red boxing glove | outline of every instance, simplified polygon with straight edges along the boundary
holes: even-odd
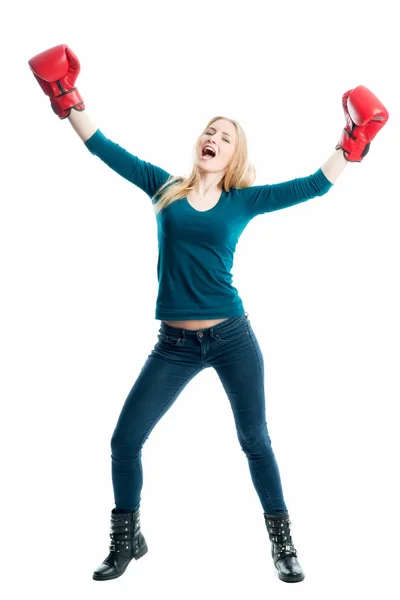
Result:
[[[369,150],[371,142],[378,132],[385,125],[390,114],[379,100],[369,89],[361,85],[353,89],[346,92],[342,98],[342,104],[346,120],[346,125],[338,142],[336,149],[342,148],[345,159],[350,162],[361,162]]]
[[[80,70],[80,64],[78,59],[74,53],[69,49],[67,45],[63,44],[51,48],[31,58],[28,63],[34,75],[45,94],[49,96],[53,111],[62,119],[69,116],[71,108],[80,111],[86,110],[82,97],[74,85]]]

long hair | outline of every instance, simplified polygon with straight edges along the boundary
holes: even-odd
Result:
[[[237,139],[236,147],[227,171],[221,181],[225,191],[229,191],[233,187],[237,189],[251,186],[256,177],[256,171],[253,165],[249,162],[248,155],[248,147],[246,135],[238,121],[221,116],[217,116],[211,119],[204,130],[205,131],[216,121],[220,119],[224,119],[233,123],[236,129]],[[196,149],[198,139],[193,149],[193,163],[191,172],[188,178],[180,176],[170,176],[166,182],[159,188],[152,199],[159,195],[158,201],[153,204],[156,216],[163,209],[170,205],[173,201],[185,198],[188,192],[196,187],[200,182],[200,177],[199,170],[196,164],[197,160]]]

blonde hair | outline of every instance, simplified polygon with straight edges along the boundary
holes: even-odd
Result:
[[[256,177],[256,171],[253,165],[249,162],[248,155],[248,148],[246,135],[238,121],[221,116],[217,116],[211,119],[204,130],[205,131],[216,121],[220,119],[224,119],[233,123],[236,129],[237,139],[236,147],[227,171],[221,181],[225,191],[229,191],[232,186],[237,189],[251,186]],[[156,214],[168,206],[174,201],[184,198],[190,190],[194,189],[200,181],[200,176],[198,168],[196,165],[196,154],[197,140],[193,150],[193,163],[192,170],[188,178],[180,176],[170,176],[166,182],[158,189],[152,200],[159,195],[158,201],[153,205]]]

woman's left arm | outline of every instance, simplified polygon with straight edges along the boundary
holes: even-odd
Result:
[[[331,183],[335,183],[335,182],[338,177],[343,171],[348,163],[344,156],[343,152],[339,147],[331,156],[321,167],[321,169],[324,174]]]
[[[252,218],[257,215],[282,209],[327,193],[338,177],[344,170],[348,162],[361,162],[369,151],[371,141],[388,120],[389,114],[387,110],[375,95],[366,87],[361,85],[344,93],[342,97],[342,102],[346,123],[334,152],[328,160],[313,174],[307,177],[302,177],[281,183],[247,187],[240,190],[241,195],[245,198],[249,218]]]

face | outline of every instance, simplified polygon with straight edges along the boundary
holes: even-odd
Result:
[[[197,159],[199,168],[208,172],[213,172],[226,171],[232,158],[237,140],[236,129],[233,123],[224,119],[220,119],[212,123],[210,127],[206,129],[199,139],[197,145]],[[215,155],[213,158],[208,154],[203,155],[203,149],[205,145],[209,145],[214,149]]]

